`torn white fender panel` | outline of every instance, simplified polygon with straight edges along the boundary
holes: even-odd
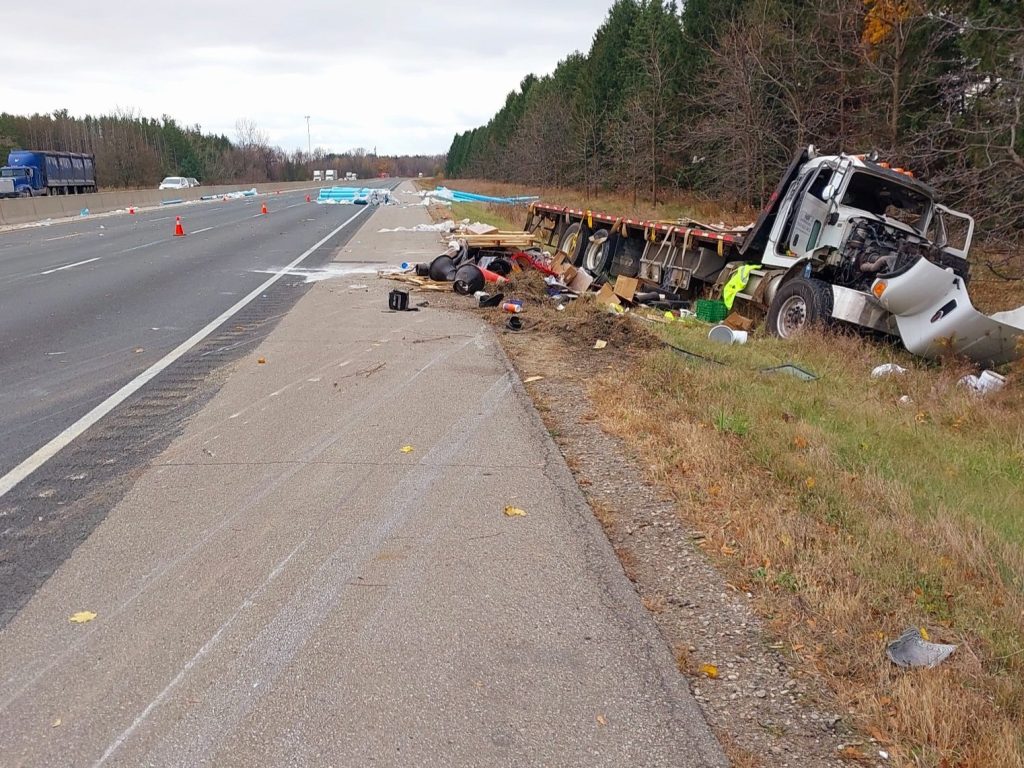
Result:
[[[892,278],[880,278],[873,283],[872,291],[882,306],[893,314],[904,345],[911,352],[929,359],[951,351],[986,365],[998,365],[1024,356],[1024,307],[987,316],[973,306],[963,281],[950,269],[944,269],[922,258],[904,273]]]

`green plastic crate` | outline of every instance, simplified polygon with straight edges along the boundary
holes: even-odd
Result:
[[[696,315],[697,319],[707,323],[720,323],[726,318],[728,311],[723,301],[719,300],[698,300],[696,303]]]

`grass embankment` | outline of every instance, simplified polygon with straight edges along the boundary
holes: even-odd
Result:
[[[705,548],[738,587],[756,593],[761,614],[789,652],[822,675],[867,731],[909,765],[1020,766],[1024,760],[1024,485],[1024,393],[1018,383],[983,399],[958,386],[959,366],[925,367],[898,355],[908,374],[875,381],[869,372],[888,356],[869,340],[812,333],[797,341],[757,340],[741,347],[723,348],[706,340],[706,328],[674,327],[665,331],[672,343],[727,363],[723,366],[691,362],[669,350],[649,355],[634,369],[614,371],[596,380],[591,392],[605,429],[623,438],[639,454],[652,477],[677,499],[681,516],[710,535]],[[909,626],[924,626],[934,639],[960,644],[959,652],[939,670],[900,672],[884,658],[885,644]],[[821,377],[812,383],[759,370],[791,361]]]
[[[732,585],[755,594],[757,607],[783,651],[827,681],[859,726],[893,756],[895,764],[922,766],[1022,766],[1024,762],[1024,395],[1019,366],[1002,392],[980,398],[956,383],[967,368],[954,360],[932,365],[855,335],[812,333],[788,342],[754,336],[746,346],[724,347],[707,341],[707,326],[677,323],[653,328],[672,344],[725,363],[694,362],[667,348],[646,352],[595,376],[589,393],[605,430],[622,438],[638,456],[651,479],[674,495],[681,518],[708,535],[702,545]],[[903,672],[885,659],[885,644],[910,626],[924,627],[933,640],[956,643],[960,649],[938,669]],[[516,213],[488,207],[455,205],[452,214],[511,228]],[[813,382],[760,370],[789,361],[820,376]],[[872,368],[892,360],[909,369],[905,375],[873,380]],[[533,324],[542,330],[545,312],[564,325],[551,309],[539,308]],[[1005,284],[994,283],[992,293],[1006,292]]]

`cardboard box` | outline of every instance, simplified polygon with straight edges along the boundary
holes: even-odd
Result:
[[[739,330],[748,332],[753,329],[754,321],[741,315],[734,311],[727,316],[723,322],[727,326],[735,330]]]
[[[619,305],[620,303],[619,299],[616,295],[614,290],[609,283],[605,283],[595,297],[598,303],[610,305]]]
[[[614,293],[623,300],[627,302],[632,302],[637,289],[639,285],[639,281],[635,278],[620,276],[615,280]]]
[[[569,284],[569,289],[576,293],[581,294],[587,291],[594,279],[589,273],[584,270],[577,270],[577,273]]]

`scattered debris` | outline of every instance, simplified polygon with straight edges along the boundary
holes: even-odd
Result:
[[[405,445],[407,446],[404,446],[400,449],[403,454],[409,454],[413,452],[415,450],[413,446],[409,445]]]
[[[522,382],[525,384],[532,383],[543,380],[546,377],[542,376],[530,376]]]
[[[81,611],[71,615],[69,618],[70,623],[77,624],[84,624],[93,621],[97,616],[96,612],[88,611]]]
[[[906,373],[907,369],[894,363],[889,363],[878,366],[874,369],[870,375],[874,378],[883,378],[895,375],[901,375]]]
[[[943,662],[957,649],[955,645],[932,643],[923,636],[921,629],[915,627],[907,630],[898,638],[887,646],[886,654],[890,661],[901,668],[915,668],[919,667],[934,668]]]
[[[598,350],[602,350],[606,348],[608,344],[606,340],[598,339],[594,344],[593,349]]]
[[[510,517],[523,517],[527,516],[527,512],[522,509],[512,506],[506,506],[504,510],[505,516]]]
[[[257,360],[257,364],[259,365],[263,365],[267,363],[266,358],[261,356]]]
[[[507,321],[506,326],[509,330],[516,332],[521,331],[524,326],[522,319],[517,316],[513,316]]]
[[[736,330],[724,323],[715,326],[711,329],[708,336],[709,340],[728,345],[737,344],[741,345],[746,343],[748,338],[748,332],[743,330]]]
[[[979,375],[968,375],[959,380],[960,385],[968,387],[978,394],[987,394],[997,392],[1004,388],[1006,381],[1005,377],[991,370],[985,370]]]
[[[409,292],[398,289],[393,289],[389,294],[388,301],[388,305],[391,310],[400,312],[409,310]]]

